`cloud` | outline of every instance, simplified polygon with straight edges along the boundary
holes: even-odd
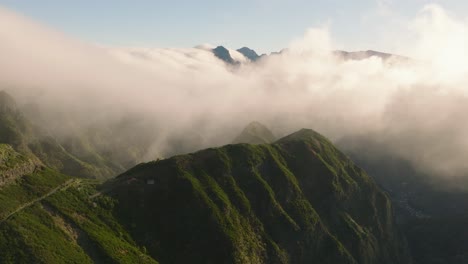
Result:
[[[131,113],[153,127],[150,132],[137,129],[130,133],[151,135],[152,143],[145,158],[152,159],[177,152],[229,143],[245,124],[255,119],[268,125],[280,136],[304,127],[313,128],[336,140],[365,134],[380,142],[394,155],[411,161],[416,167],[434,174],[450,177],[467,176],[468,142],[468,125],[463,114],[468,112],[467,79],[468,64],[466,23],[450,16],[441,7],[432,5],[425,8],[407,25],[417,39],[406,44],[416,59],[411,62],[385,61],[376,57],[358,61],[344,61],[333,55],[335,44],[328,27],[309,29],[302,38],[292,41],[289,48],[279,55],[267,57],[256,63],[244,63],[239,67],[230,67],[219,60],[204,46],[182,49],[140,48],[115,48],[99,47],[79,42],[4,9],[0,9],[0,24],[9,26],[0,28],[0,83],[24,103],[34,101],[43,109],[47,127],[62,135],[78,128],[85,129],[99,124],[104,126]],[[183,147],[174,151],[174,136]],[[70,130],[64,124],[71,123],[75,123]]]
[[[393,14],[392,6],[394,1],[392,0],[378,0],[376,1],[377,7],[377,13],[383,16],[392,16]]]

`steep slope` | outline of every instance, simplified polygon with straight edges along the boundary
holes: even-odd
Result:
[[[108,197],[102,196],[91,198],[96,192],[93,183],[87,180],[73,178],[56,172],[47,168],[39,168],[32,172],[25,175],[0,187],[0,253],[0,263],[158,263],[146,254],[144,248],[138,247],[128,234],[115,219],[112,214],[112,210],[114,201]]]
[[[204,150],[196,153],[139,165],[115,179],[104,187],[118,202],[116,214],[138,244],[145,246],[151,256],[164,263],[410,263],[405,244],[394,224],[392,208],[389,200],[368,175],[338,150],[324,137],[310,130],[301,130],[270,145],[229,145],[221,148]]]
[[[96,182],[70,177],[46,167],[35,158],[30,158],[15,151],[10,145],[0,144],[0,253],[0,263],[159,263],[145,254],[146,250],[137,246],[128,234],[113,216],[112,212],[114,200],[108,197],[97,195],[95,188]]]
[[[42,166],[11,181],[0,188],[0,253],[0,263],[159,263],[208,263],[410,263],[405,248],[405,243],[394,226],[391,204],[386,196],[364,172],[356,166],[324,137],[311,130],[302,130],[272,144],[252,145],[243,144],[226,146],[139,165],[96,190],[96,181],[69,177]],[[11,160],[10,164],[21,164],[24,158],[5,145],[4,156]]]
[[[7,144],[12,146],[15,150],[31,159],[36,163],[42,163],[69,175],[92,178],[108,178],[120,172],[124,171],[125,167],[106,158],[95,149],[94,145],[89,142],[85,137],[72,136],[62,144],[51,132],[35,125],[28,119],[17,105],[14,99],[5,92],[0,91],[0,144]]]
[[[271,143],[275,141],[275,137],[271,131],[264,125],[258,122],[251,122],[251,123],[247,125],[241,133],[234,139],[233,144],[243,143],[252,144],[262,144]]]
[[[0,144],[0,187],[13,181],[23,176],[24,175],[33,173],[41,165],[36,161],[30,159],[24,156],[13,150],[13,148],[9,145],[4,144]]]
[[[468,257],[468,234],[465,229],[468,224],[468,191],[466,191],[466,182],[460,182],[455,186],[447,183],[446,178],[441,175],[437,177],[423,172],[414,167],[410,162],[385,151],[387,146],[380,144],[381,136],[378,141],[369,136],[343,139],[339,144],[354,160],[374,177],[377,183],[388,191],[395,207],[398,222],[407,238],[413,257],[414,263],[419,264],[437,263],[441,264],[462,263],[467,263]]]
[[[260,57],[255,51],[247,47],[243,47],[237,50],[237,51],[244,55],[247,58],[251,61],[254,62],[261,58]]]
[[[30,136],[31,138],[32,131],[30,123],[26,119],[18,108],[14,99],[10,95],[3,91],[0,91],[0,143],[9,144],[13,146],[17,150],[21,152],[29,152],[28,143]]]
[[[158,263],[146,254],[145,249],[137,246],[127,233],[113,216],[112,212],[114,200],[108,197],[102,196],[92,197],[96,192],[94,182],[64,175],[44,166],[35,157],[30,158],[15,151],[10,145],[0,144],[0,253],[0,263]]]
[[[232,65],[236,64],[236,62],[232,57],[229,52],[229,50],[222,46],[219,46],[212,50],[214,55],[221,60],[227,63]]]

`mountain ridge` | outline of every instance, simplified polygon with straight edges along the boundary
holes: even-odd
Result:
[[[344,60],[361,60],[368,59],[372,57],[376,57],[381,59],[384,61],[393,60],[396,62],[406,62],[412,60],[408,57],[394,54],[383,52],[371,50],[361,51],[350,51],[336,50],[331,52],[332,54]],[[284,49],[278,52],[272,52],[268,55],[264,54],[258,55],[256,51],[247,47],[243,47],[235,50],[244,56],[247,60],[254,63],[260,60],[265,57],[278,55],[283,53],[287,49]],[[234,59],[230,54],[229,50],[223,46],[219,46],[211,50],[213,54],[219,59],[230,65],[237,65],[241,63],[241,62]]]
[[[254,144],[260,144],[273,143],[276,138],[270,130],[264,125],[259,122],[255,121],[248,124],[237,137],[233,140],[233,144],[243,143]]]
[[[387,197],[368,176],[339,151],[324,137],[312,130],[302,130],[297,133],[279,140],[275,143],[259,145],[239,144],[203,150],[190,154],[176,156],[168,159],[141,164],[108,183],[109,195],[121,202],[117,213],[138,243],[143,243],[150,255],[164,263],[186,263],[189,258],[192,263],[222,262],[247,263],[308,263],[313,260],[322,263],[410,263],[404,249],[404,242],[394,225],[391,206]],[[197,235],[203,234],[204,242],[194,242]],[[359,213],[360,207],[369,208],[368,213]],[[171,241],[169,237],[174,235],[182,239]],[[183,250],[184,255],[177,255],[175,249]]]

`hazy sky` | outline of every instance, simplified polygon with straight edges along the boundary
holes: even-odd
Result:
[[[429,1],[423,0],[290,0],[239,0],[235,1],[181,0],[164,1],[156,0],[123,1],[119,0],[86,0],[74,1],[52,0],[0,0],[0,4],[77,38],[87,41],[105,45],[126,46],[189,47],[204,43],[219,44],[234,48],[248,46],[262,52],[268,52],[281,49],[287,46],[291,39],[301,36],[307,28],[328,25],[340,48],[351,50],[373,49],[391,51],[396,49],[394,43],[388,40],[388,32],[398,35],[399,27],[407,24],[400,22],[415,16],[426,4],[437,3],[456,16],[463,16],[468,13],[468,1],[460,0]],[[386,32],[386,38],[381,37]]]

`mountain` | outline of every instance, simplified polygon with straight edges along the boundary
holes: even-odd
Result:
[[[376,57],[381,59],[385,61],[400,62],[406,62],[410,61],[410,58],[398,55],[376,51],[371,50],[350,52],[346,51],[337,50],[332,53],[336,56],[345,60],[361,60],[368,59],[372,57]],[[260,56],[253,50],[247,47],[241,48],[236,50],[250,61],[255,62],[261,58],[265,56],[273,56],[281,54],[288,49],[284,49],[278,52],[273,52],[269,55],[264,54]],[[229,50],[222,46],[218,46],[218,47],[212,50],[215,56],[229,64],[239,64],[240,62],[234,59],[229,52]]]
[[[17,152],[9,145],[4,144],[0,144],[0,187],[16,180],[24,175],[32,173],[41,167],[41,164],[35,160],[30,159],[22,155]]]
[[[237,50],[231,50],[231,51],[226,48],[222,46],[219,46],[214,49],[212,49],[213,54],[218,58],[226,63],[230,65],[238,65],[244,62],[246,62],[250,61],[254,62],[260,58],[255,51],[245,47]]]
[[[252,144],[264,144],[271,143],[275,141],[275,137],[271,131],[264,125],[258,122],[251,122],[251,123],[247,125],[239,135],[234,139],[233,144],[245,143]]]
[[[9,144],[11,145],[20,151],[28,152],[29,150],[28,145],[29,139],[33,133],[30,123],[26,119],[18,108],[14,99],[7,93],[0,90],[0,143]]]
[[[261,58],[260,57],[255,51],[247,47],[244,47],[237,50],[237,51],[244,55],[247,58],[251,61],[254,62]]]
[[[147,255],[145,249],[138,247],[128,234],[113,216],[112,211],[114,200],[108,197],[97,195],[96,187],[97,181],[71,177],[60,173],[39,163],[36,156],[31,158],[16,151],[11,145],[0,144],[0,253],[0,263],[150,263],[155,264],[159,263]]]
[[[346,60],[362,60],[367,59],[373,57],[377,57],[385,61],[390,59],[394,59],[396,61],[406,62],[410,59],[406,57],[393,54],[375,51],[372,50],[352,52],[342,51],[339,50],[334,52],[334,54]]]
[[[0,263],[364,263],[410,263],[405,243],[394,223],[392,206],[386,194],[380,190],[371,178],[320,134],[304,129],[270,144],[257,145],[241,144],[206,150],[139,165],[102,185],[93,180],[69,177],[46,167],[38,167],[33,172],[29,171],[0,188]],[[6,146],[3,157],[13,155],[11,164],[20,164],[25,161]],[[0,167],[0,175],[4,167]]]
[[[214,55],[223,61],[229,64],[235,64],[237,63],[231,56],[229,52],[229,50],[222,46],[219,46],[212,50]]]
[[[362,137],[355,137],[343,139],[338,144],[356,163],[370,173],[381,187],[387,190],[394,205],[398,223],[408,240],[409,246],[413,256],[414,263],[418,264],[437,263],[441,264],[462,263],[468,263],[468,234],[466,227],[468,223],[468,192],[466,188],[466,180],[458,182],[456,186],[448,184],[444,175],[430,175],[416,168],[408,161],[385,151],[386,147],[381,144],[382,136],[375,140],[370,134]]]
[[[112,215],[112,210],[114,201],[108,197],[100,196],[90,199],[91,195],[96,194],[95,186],[96,182],[67,176],[45,167],[41,167],[34,170],[18,174],[18,178],[0,187],[0,252],[0,263],[154,263],[158,263],[146,254],[145,249],[137,246],[128,234]],[[0,165],[0,176],[4,171]]]
[[[394,223],[392,206],[387,196],[364,171],[357,167],[325,138],[312,130],[302,130],[269,145],[253,145],[243,144],[226,146],[139,165],[106,184],[103,189],[118,202],[116,214],[136,242],[146,248],[151,256],[162,263],[379,263],[410,263],[404,241]]]
[[[90,144],[84,136],[72,136],[61,142],[56,135],[32,122],[17,105],[15,101],[10,95],[5,92],[0,92],[0,144],[5,144],[9,145],[15,150],[31,159],[36,163],[42,163],[48,166],[69,175],[93,178],[108,178],[120,172],[124,171],[124,168],[100,154],[96,149],[94,144]]]

